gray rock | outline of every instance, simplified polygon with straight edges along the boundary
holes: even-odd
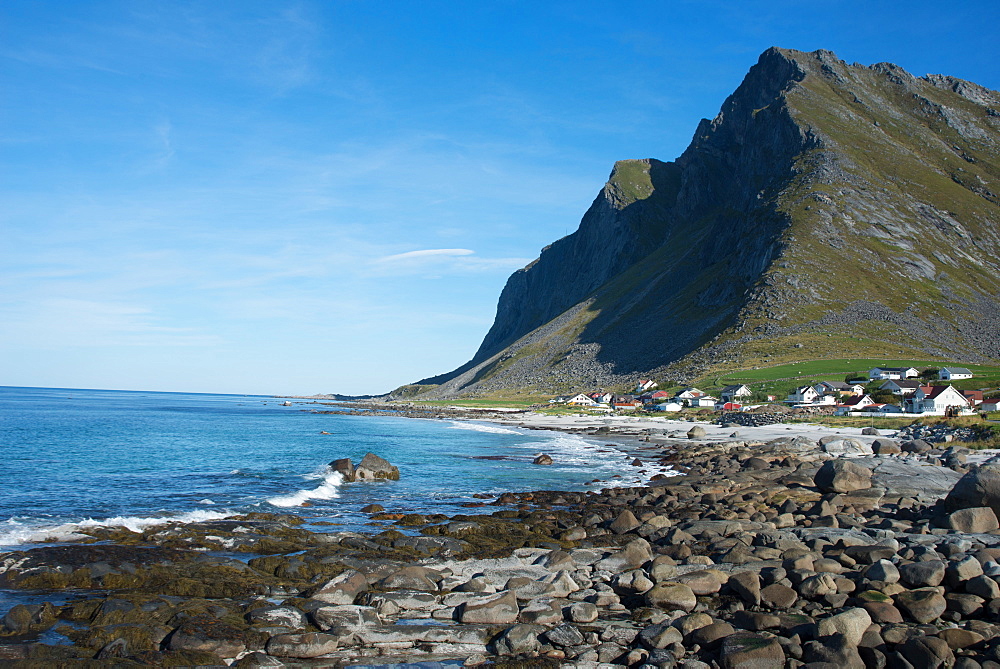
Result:
[[[586,641],[581,633],[574,625],[566,624],[562,624],[545,632],[545,636],[549,641],[555,645],[564,647],[581,645]]]
[[[1000,529],[1000,521],[998,521],[997,515],[992,508],[987,506],[961,509],[950,514],[946,518],[944,524],[946,528],[968,533],[984,533]]]
[[[267,643],[266,650],[268,655],[283,657],[302,658],[302,659],[318,657],[335,651],[339,646],[340,636],[323,633],[306,633],[304,634],[284,634],[271,637]]]
[[[284,626],[294,629],[304,629],[308,622],[304,613],[295,607],[291,606],[271,606],[269,607],[262,607],[252,610],[247,616],[249,622],[258,624]]]
[[[463,623],[510,624],[516,621],[519,613],[519,609],[515,593],[508,591],[494,595],[476,598],[461,605],[458,612],[459,620]]]
[[[687,431],[687,437],[690,439],[697,439],[705,437],[706,431],[703,427],[696,425]]]
[[[832,455],[842,456],[847,455],[873,455],[873,450],[870,446],[859,440],[851,438],[843,438],[831,441],[822,445],[823,451]]]
[[[900,593],[895,597],[897,607],[918,623],[928,623],[937,619],[945,612],[947,605],[945,598],[940,594],[936,588],[924,588]]]
[[[664,582],[658,584],[644,594],[647,605],[667,610],[678,610],[689,611],[693,610],[697,603],[696,596],[689,586],[679,583]]]
[[[326,631],[336,627],[356,627],[378,625],[380,621],[376,609],[372,607],[353,605],[342,605],[340,606],[328,606],[320,607],[311,612],[310,616],[313,622],[319,629]]]
[[[355,471],[355,478],[357,481],[372,480],[398,480],[400,475],[398,468],[392,465],[386,460],[372,453],[367,453],[358,466]]]
[[[851,608],[817,622],[817,636],[824,637],[839,634],[843,635],[847,644],[854,646],[859,645],[864,634],[873,621],[868,613],[864,608]]]
[[[496,654],[502,656],[510,656],[534,653],[540,648],[539,634],[543,632],[545,628],[541,625],[517,624],[505,630],[494,643]]]
[[[950,511],[981,507],[990,507],[999,518],[1000,516],[1000,464],[985,464],[974,468],[962,476],[945,499],[945,508]]]
[[[337,605],[352,604],[357,596],[368,589],[367,579],[359,572],[355,570],[347,570],[308,593],[311,598],[327,603]]]
[[[914,562],[902,565],[899,569],[900,575],[903,582],[913,587],[924,587],[940,585],[944,578],[946,570],[946,566],[944,562],[940,560],[931,560],[927,561]]]
[[[814,478],[814,482],[819,489],[824,492],[844,493],[871,488],[872,471],[851,461],[837,459],[826,461],[817,472]]]

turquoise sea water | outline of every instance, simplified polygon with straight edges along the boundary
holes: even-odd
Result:
[[[296,401],[289,407],[270,397],[119,391],[0,387],[0,530],[0,550],[57,539],[83,524],[125,525],[134,529],[168,520],[203,520],[253,511],[298,513],[308,520],[339,523],[326,529],[363,529],[368,519],[359,509],[375,501],[393,512],[476,513],[461,504],[475,501],[472,494],[525,490],[586,490],[594,478],[621,485],[640,480],[624,454],[597,441],[566,434],[511,428],[486,423],[320,414],[329,407],[310,401]],[[370,450],[400,467],[401,481],[345,484],[325,466],[334,459],[348,456],[357,462]],[[532,465],[530,460],[542,452],[552,455],[556,464],[546,467]]]

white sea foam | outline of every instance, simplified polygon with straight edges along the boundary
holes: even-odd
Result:
[[[454,429],[460,429],[480,432],[500,434],[524,434],[520,431],[489,424],[469,422],[452,421],[451,426]]]
[[[13,520],[7,522],[8,529],[0,531],[0,546],[13,546],[32,543],[49,543],[70,541],[87,538],[79,531],[83,529],[101,527],[123,527],[134,532],[140,532],[151,527],[172,523],[190,523],[221,519],[233,515],[226,512],[196,510],[175,516],[151,517],[130,517],[120,516],[100,520],[88,519],[75,523],[69,523],[48,527],[33,525],[24,525]]]
[[[304,489],[289,495],[272,497],[266,500],[270,505],[281,507],[297,507],[312,499],[331,499],[339,496],[339,487],[343,482],[343,476],[338,472],[327,469],[322,475],[323,483],[318,487],[311,489]]]
[[[203,505],[215,505],[215,502],[210,499],[206,498],[201,500],[200,500],[196,503]]]

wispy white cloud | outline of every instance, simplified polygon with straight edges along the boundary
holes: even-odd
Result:
[[[396,254],[382,257],[377,259],[376,262],[384,263],[388,263],[405,260],[429,258],[440,256],[451,257],[473,255],[474,251],[467,249],[424,249]]]

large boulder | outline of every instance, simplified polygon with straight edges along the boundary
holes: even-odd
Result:
[[[962,476],[944,500],[945,508],[949,511],[981,507],[990,507],[1000,518],[1000,464],[985,464],[974,468]]]
[[[833,493],[844,493],[871,488],[872,471],[867,468],[850,461],[837,459],[826,461],[817,472],[814,478],[814,483],[822,492]]]
[[[392,465],[386,460],[372,453],[367,453],[358,466],[355,471],[355,476],[357,481],[370,480],[399,480],[399,471],[397,467]]]
[[[329,468],[339,473],[342,475],[345,482],[353,482],[355,479],[355,468],[350,458],[340,458],[329,463]]]
[[[824,440],[820,440],[823,451],[832,455],[836,455],[840,456],[847,455],[872,455],[873,451],[871,446],[859,440],[851,438],[841,438],[823,443]]]

